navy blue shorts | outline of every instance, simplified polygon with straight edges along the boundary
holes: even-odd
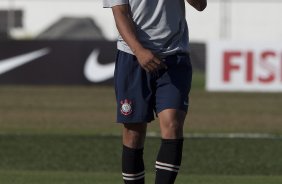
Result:
[[[167,69],[162,69],[155,73],[149,73],[141,68],[135,56],[118,50],[115,69],[115,88],[117,104],[117,122],[122,123],[134,123],[149,122],[154,120],[154,112],[156,115],[163,110],[168,109],[178,109],[187,112],[189,103],[189,94],[191,86],[192,70],[189,54],[178,54],[169,56],[163,59],[168,67]]]

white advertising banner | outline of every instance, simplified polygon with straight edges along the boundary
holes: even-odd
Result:
[[[206,87],[208,91],[244,91],[257,92],[282,92],[282,43],[259,43],[237,42],[209,42],[207,46],[207,60]]]

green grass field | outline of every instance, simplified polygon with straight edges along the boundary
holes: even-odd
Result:
[[[121,143],[120,136],[121,126],[115,123],[115,99],[112,87],[76,86],[0,86],[0,184],[83,184],[93,183],[98,184],[122,183],[120,175],[120,165]],[[198,132],[202,135],[213,133],[260,133],[274,136],[271,138],[248,139],[244,138],[186,138],[184,149],[182,169],[176,184],[277,184],[282,183],[282,115],[281,111],[282,103],[282,94],[278,93],[209,93],[204,91],[203,75],[196,73],[194,77],[194,85],[191,94],[191,105],[185,127],[185,134],[192,135]],[[145,160],[148,184],[154,183],[154,162],[159,144],[159,138],[149,136],[146,141]],[[149,135],[159,135],[158,122],[154,121],[148,126]]]
[[[111,184],[122,183],[121,179],[120,174],[116,173],[97,172],[93,173],[85,172],[58,172],[38,171],[26,172],[12,171],[8,172],[4,171],[0,171],[1,183],[18,184],[55,184]],[[281,176],[229,176],[207,175],[186,175],[180,174],[176,183],[177,184],[277,184],[281,183]],[[146,183],[153,183],[154,178],[153,174],[146,174]]]

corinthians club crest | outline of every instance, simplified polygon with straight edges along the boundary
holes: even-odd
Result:
[[[120,110],[123,115],[130,115],[132,112],[132,104],[131,106],[132,103],[133,102],[127,99],[125,99],[125,100],[120,102],[121,104],[121,109]]]

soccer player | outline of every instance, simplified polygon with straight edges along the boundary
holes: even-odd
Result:
[[[155,164],[156,172],[155,184],[173,184],[175,180],[181,164],[183,141],[183,126],[188,107],[189,99],[188,97],[191,85],[192,71],[189,54],[188,31],[188,27],[185,18],[185,0],[107,0],[103,0],[103,7],[112,9],[119,35],[117,46],[118,50],[115,71],[115,88],[117,103],[117,122],[123,123],[123,142],[122,165],[122,173],[125,184],[144,184],[145,176],[143,157],[143,150],[146,133],[147,123],[152,121],[155,113],[159,119],[162,140]],[[186,0],[191,5],[199,11],[203,11],[207,4],[206,0]]]

